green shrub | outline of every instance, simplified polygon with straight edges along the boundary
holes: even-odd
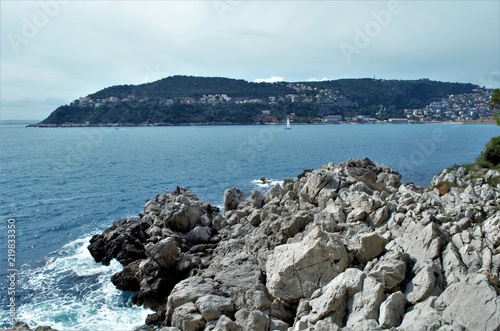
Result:
[[[486,145],[485,149],[479,157],[477,161],[477,164],[485,168],[492,168],[500,165],[500,136],[492,138]]]

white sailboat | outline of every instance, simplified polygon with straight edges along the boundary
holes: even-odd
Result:
[[[291,128],[290,124],[290,120],[287,116],[286,127],[284,128],[290,130]]]

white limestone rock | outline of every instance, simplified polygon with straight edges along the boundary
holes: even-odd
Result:
[[[379,309],[382,302],[383,301],[384,289],[383,285],[381,284],[372,277],[369,276],[364,278],[362,285],[361,290],[349,298],[347,304],[348,314],[346,326],[353,327],[365,320],[373,319],[378,321],[379,313]]]
[[[304,201],[312,203],[316,202],[316,198],[321,190],[333,179],[332,174],[324,171],[318,171],[320,172],[315,172],[310,175],[306,183],[302,188],[300,192],[300,196]]]
[[[390,291],[400,284],[405,278],[407,267],[407,257],[404,253],[396,252],[390,252],[382,256],[371,268],[368,272],[368,274],[382,284],[383,284],[386,291]]]
[[[382,226],[387,219],[388,219],[390,210],[388,206],[383,206],[375,211],[373,214],[372,218],[372,222],[374,227],[378,227]]]
[[[417,261],[421,261],[432,260],[440,256],[441,248],[444,244],[444,240],[439,237],[439,230],[437,225],[432,222],[425,226],[422,225],[411,220],[408,220],[403,223],[402,234],[401,236],[396,236],[394,239],[397,245],[413,259]]]
[[[270,293],[275,297],[290,303],[298,302],[301,299],[309,296],[317,289],[327,284],[346,269],[351,261],[351,257],[337,235],[326,233],[318,229],[314,229],[299,242],[277,246],[273,252],[269,257],[266,264],[267,280],[267,287]]]
[[[401,324],[404,314],[405,310],[405,306],[407,301],[405,297],[401,291],[390,294],[385,301],[381,304],[380,309],[379,321],[380,325],[384,328],[390,328],[399,326]]]
[[[203,329],[206,323],[202,316],[198,311],[196,307],[192,302],[188,302],[176,308],[173,313],[172,320],[172,325],[184,331],[199,331]]]
[[[407,285],[405,291],[405,295],[408,301],[414,304],[418,302],[423,301],[429,297],[433,290],[436,282],[436,278],[432,266],[426,265],[419,271],[416,275]]]
[[[360,243],[360,248],[356,254],[356,258],[360,263],[364,264],[373,259],[379,255],[384,251],[385,246],[387,243],[387,239],[382,236],[376,232],[372,232],[367,234],[361,235],[359,239]]]
[[[229,316],[233,314],[235,310],[231,299],[215,295],[206,295],[197,299],[195,305],[198,310],[202,315],[205,321],[215,320],[219,318],[220,316],[225,315]]]
[[[398,330],[403,331],[412,331],[416,330],[423,331],[434,331],[438,330],[441,326],[445,324],[438,312],[431,307],[426,306],[424,307],[416,307],[412,310],[404,315],[403,320],[401,324],[398,328]]]
[[[169,296],[167,301],[166,308],[166,318],[167,322],[170,321],[175,309],[181,306],[186,303],[190,302],[194,304],[197,299],[205,295],[217,293],[213,281],[198,276],[194,276],[186,279],[176,284]]]
[[[253,310],[251,311],[247,309],[241,309],[235,313],[236,323],[244,330],[265,330],[269,329],[270,321],[269,316],[258,310]]]
[[[222,315],[218,320],[215,326],[212,330],[213,331],[240,331],[241,329],[235,322],[228,317],[224,315]]]
[[[458,328],[464,328],[468,330],[498,330],[500,323],[500,297],[492,287],[488,284],[486,279],[479,280],[478,284],[472,284],[465,282],[458,282],[448,286],[444,292],[440,295],[435,304],[436,309],[441,315],[444,321]]]
[[[360,291],[366,274],[355,268],[349,268],[325,286],[313,294],[313,298],[310,300],[309,305],[311,309],[308,318],[311,322],[315,322],[329,315],[334,315],[333,319],[340,327],[345,316],[346,302],[349,296],[351,296]]]

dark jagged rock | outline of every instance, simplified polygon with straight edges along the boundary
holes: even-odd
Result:
[[[138,222],[134,219],[125,219],[116,222],[102,234],[93,236],[90,241],[89,250],[96,262],[101,262],[107,266],[114,257],[124,265],[141,258],[145,258],[144,248],[144,244],[148,236],[143,232],[147,228],[147,224]]]
[[[500,267],[500,188],[498,171],[470,172],[463,168],[448,170],[435,177],[427,191],[410,184],[403,185],[396,171],[365,158],[306,171],[296,179],[289,178],[263,195],[253,190],[245,200],[242,191],[232,187],[224,193],[225,214],[221,216],[218,209],[198,200],[194,194],[185,188],[157,196],[155,201],[147,201],[140,219],[120,220],[103,233],[92,238],[89,249],[97,262],[108,263],[114,257],[126,267],[111,279],[119,289],[139,291],[133,302],[156,309],[145,322],[160,326],[175,327],[181,330],[383,330],[497,330],[500,323],[499,271]]]
[[[135,303],[149,307],[157,308],[166,302],[167,297],[174,286],[188,275],[193,268],[199,267],[208,260],[206,251],[215,247],[211,240],[217,242],[217,230],[213,228],[213,221],[219,214],[219,209],[199,200],[192,192],[185,188],[178,188],[175,192],[158,195],[154,201],[148,200],[139,219],[130,218],[115,222],[112,226],[101,234],[94,235],[91,239],[88,248],[96,262],[101,262],[106,265],[114,258],[124,265],[124,269],[112,276],[112,282],[117,288],[127,291],[139,291],[134,299]],[[193,246],[198,248],[191,253]],[[207,243],[204,247],[200,242]]]
[[[48,326],[41,326],[34,328],[36,329],[31,329],[26,323],[19,321],[18,321],[9,329],[5,329],[5,331],[58,331]],[[2,331],[4,330],[2,329],[0,329]]]

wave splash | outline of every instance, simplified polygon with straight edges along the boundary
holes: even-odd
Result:
[[[256,179],[251,181],[255,188],[261,191],[265,191],[271,187],[278,185],[283,186],[283,180],[279,181],[280,180],[275,180],[271,178],[267,178],[263,177],[264,178]]]
[[[31,327],[48,325],[60,330],[133,330],[143,324],[148,314],[153,311],[132,305],[131,300],[133,293],[120,291],[116,289],[110,280],[112,274],[121,270],[122,266],[117,261],[113,260],[109,267],[95,263],[86,247],[91,236],[78,239],[65,245],[41,265],[31,267],[26,265],[19,273],[18,295],[17,319],[25,322]],[[7,311],[0,311],[0,320],[7,321]]]

